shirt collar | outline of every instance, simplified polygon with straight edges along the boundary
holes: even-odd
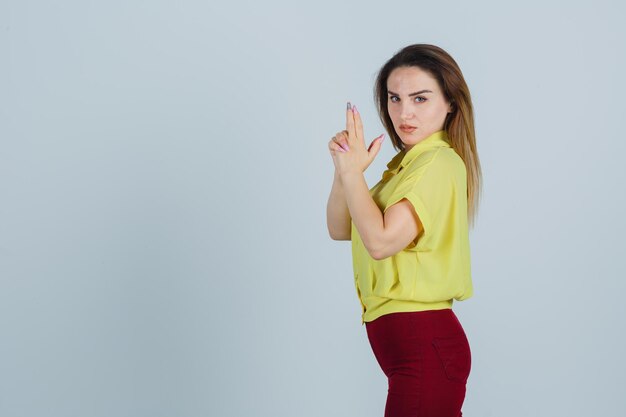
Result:
[[[438,147],[451,147],[447,133],[445,130],[440,130],[433,133],[413,146],[410,150],[402,150],[395,156],[392,159],[387,165],[387,169],[383,175],[387,174],[394,175],[402,168],[406,166],[415,159],[415,158],[426,150]]]

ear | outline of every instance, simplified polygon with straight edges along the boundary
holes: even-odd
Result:
[[[453,113],[455,111],[456,107],[455,101],[453,100],[452,100],[449,105],[449,109],[448,113]]]

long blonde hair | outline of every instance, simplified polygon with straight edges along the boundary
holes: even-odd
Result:
[[[476,217],[482,181],[482,173],[476,145],[473,110],[470,93],[461,71],[457,63],[446,51],[434,45],[424,44],[413,44],[405,47],[399,51],[383,65],[379,72],[375,83],[374,94],[380,118],[392,141],[394,148],[399,151],[404,150],[405,146],[396,132],[388,112],[388,98],[387,81],[391,72],[398,67],[417,67],[430,73],[437,81],[446,98],[452,105],[452,112],[447,115],[444,124],[444,129],[448,136],[451,146],[465,163],[467,175],[467,190],[468,224],[473,227]]]

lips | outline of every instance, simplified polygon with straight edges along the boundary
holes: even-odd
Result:
[[[399,129],[404,132],[408,133],[412,132],[417,128],[411,125],[403,124],[399,126]]]

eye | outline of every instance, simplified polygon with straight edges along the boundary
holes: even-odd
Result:
[[[395,96],[390,96],[389,99],[391,102],[397,102],[399,101],[399,97]]]
[[[417,102],[421,102],[419,103],[427,101],[427,99],[423,97],[416,96],[415,99]],[[421,101],[417,101],[418,100],[423,100]]]

